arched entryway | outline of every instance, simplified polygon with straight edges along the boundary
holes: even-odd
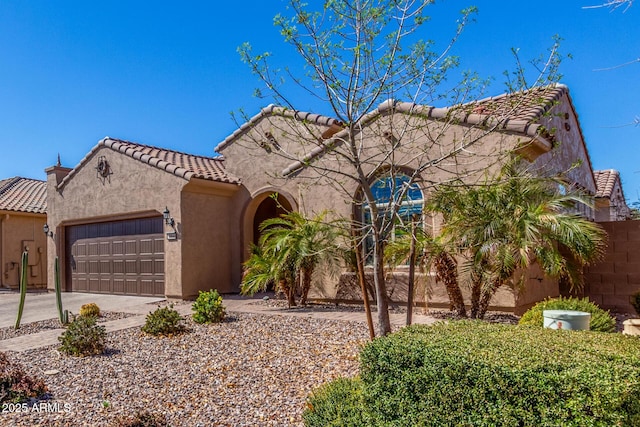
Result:
[[[281,215],[291,211],[292,207],[289,201],[279,193],[274,193],[267,197],[258,205],[253,218],[253,238],[252,240],[254,244],[258,243],[260,236],[260,226],[263,221],[273,218],[277,218]]]

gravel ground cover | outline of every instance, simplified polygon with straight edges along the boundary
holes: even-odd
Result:
[[[356,312],[364,312],[364,306],[355,304],[343,304],[319,303],[312,302],[304,306],[297,306],[289,308],[289,310],[301,312],[333,312],[337,311]],[[444,320],[454,320],[458,319],[457,315],[451,311],[443,309],[434,309],[414,308],[414,314],[425,315]],[[517,324],[520,317],[510,313],[489,311],[483,320],[494,323]],[[254,303],[256,305],[264,305],[276,308],[287,308],[287,301],[279,298],[271,298],[269,299],[259,300]],[[406,306],[393,305],[389,309],[389,313],[401,313],[403,314],[407,312]],[[372,312],[376,312],[376,307],[372,305]]]
[[[290,308],[290,310],[303,312],[320,311],[339,311],[360,312],[364,311],[364,306],[355,304],[347,304],[313,303],[313,302],[305,306],[298,306]],[[508,312],[488,311],[484,320],[491,323],[511,324],[516,325],[521,317]],[[428,309],[416,308],[414,313],[430,316],[442,320],[455,320],[459,318],[453,311],[442,309]],[[621,333],[624,328],[623,322],[628,319],[639,317],[630,313],[623,313],[612,311],[609,314],[616,319],[616,330]],[[287,301],[277,298],[269,298],[271,299],[259,300],[253,304],[282,308],[287,308]],[[402,306],[393,306],[388,310],[392,313],[406,313],[406,307]],[[374,305],[372,311],[376,310]]]
[[[76,358],[59,354],[53,346],[20,353],[8,353],[12,359],[22,363],[27,373],[43,377],[49,388],[51,397],[46,402],[28,403],[28,411],[18,413],[5,410],[0,416],[0,425],[25,426],[113,426],[125,417],[144,411],[162,415],[170,426],[301,426],[306,398],[312,389],[338,376],[354,376],[357,372],[359,346],[367,339],[366,324],[354,322],[320,320],[296,317],[233,313],[223,324],[199,325],[186,318],[189,332],[169,338],[158,338],[142,334],[138,328],[109,333],[106,354],[87,358]]]
[[[3,340],[45,331],[55,329],[61,329],[65,327],[61,324],[58,319],[50,319],[41,321],[22,324],[18,330],[13,327],[0,328],[0,340]],[[100,324],[108,321],[120,319],[137,315],[135,314],[119,312],[102,311],[96,322]]]

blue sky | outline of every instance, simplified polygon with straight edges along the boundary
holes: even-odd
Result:
[[[104,135],[202,155],[214,155],[214,147],[236,128],[229,112],[244,108],[251,116],[270,101],[253,98],[253,91],[260,84],[240,60],[235,48],[247,40],[256,52],[269,51],[282,63],[296,63],[295,54],[284,44],[271,20],[276,13],[284,11],[285,3],[281,0],[230,2],[191,1],[179,4],[174,2],[35,0],[0,0],[0,178],[21,176],[45,179],[44,168],[55,164],[58,152],[64,166],[74,167]],[[562,52],[574,56],[560,67],[572,96],[595,170],[613,168],[620,170],[627,200],[640,200],[640,126],[632,125],[640,113],[640,62],[607,71],[593,71],[625,63],[640,57],[640,4],[627,10],[582,9],[598,1],[562,1],[502,2],[484,0],[439,2],[433,10],[435,16],[422,37],[444,41],[441,34],[449,34],[454,27],[455,11],[473,4],[480,9],[475,23],[468,27],[454,52],[462,58],[462,69],[471,69],[486,77],[496,77],[490,94],[504,93],[502,71],[515,68],[510,48],[520,48],[521,57],[527,59],[545,53],[555,33],[563,37]],[[299,110],[319,110],[310,100],[300,99]]]

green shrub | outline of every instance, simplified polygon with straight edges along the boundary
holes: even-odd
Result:
[[[194,311],[193,320],[197,323],[215,323],[220,322],[224,319],[225,313],[225,309],[222,303],[222,297],[218,294],[217,290],[211,290],[207,292],[200,291],[198,297],[192,305],[192,310]]]
[[[80,316],[89,317],[99,317],[100,315],[100,309],[97,304],[93,303],[89,303],[81,306],[79,313]]]
[[[638,315],[640,315],[640,291],[639,291],[631,295],[631,303],[635,310]]]
[[[70,323],[64,333],[57,339],[61,342],[60,351],[66,354],[76,356],[86,356],[100,354],[105,350],[106,329],[102,326],[96,324],[96,317],[78,316]]]
[[[545,300],[538,303],[528,310],[521,318],[519,322],[520,325],[530,325],[543,327],[543,310],[573,310],[591,313],[590,326],[590,331],[609,332],[616,332],[616,320],[610,315],[608,311],[601,309],[587,298],[582,299],[576,298],[565,298],[562,297]]]
[[[133,415],[127,416],[123,416],[119,417],[116,421],[114,425],[120,427],[160,427],[167,426],[166,417],[163,415],[146,411],[138,411]]]
[[[0,352],[0,402],[5,403],[17,403],[25,401],[30,398],[36,398],[42,395],[47,391],[47,387],[42,379],[31,377],[26,375],[21,365],[17,363],[12,363],[8,358],[5,353]]]
[[[585,331],[573,333],[564,331],[467,321],[426,325],[416,325],[367,344],[360,354],[361,401],[355,390],[349,399],[343,388],[327,391],[336,395],[323,398],[325,402],[351,406],[335,413],[351,413],[362,408],[363,426],[485,426],[508,427],[558,426],[569,427],[640,426],[640,340],[620,334],[604,334]]]
[[[168,305],[170,306],[160,307],[146,316],[146,321],[142,328],[142,331],[148,334],[159,336],[169,336],[180,333],[185,331],[185,327],[183,323],[183,317],[173,308],[173,304]]]
[[[357,378],[339,378],[331,382],[325,384],[313,392],[307,401],[307,408],[302,415],[306,425],[312,427],[354,427],[367,425],[364,415],[364,410],[362,402],[362,388],[361,381]]]

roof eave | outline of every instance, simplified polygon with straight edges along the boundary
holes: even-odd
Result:
[[[248,132],[252,129],[263,119],[272,116],[279,116],[287,118],[292,118],[301,121],[313,122],[318,125],[330,127],[338,126],[342,126],[341,122],[333,118],[326,116],[313,113],[297,111],[292,109],[278,106],[271,104],[266,107],[262,108],[259,113],[250,118],[231,134],[228,136],[214,148],[215,153],[219,153],[240,137]]]

